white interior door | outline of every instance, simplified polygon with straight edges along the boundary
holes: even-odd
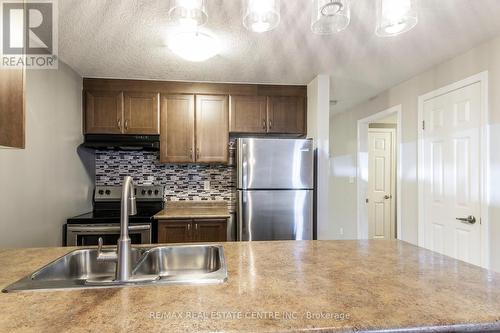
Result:
[[[424,102],[423,106],[424,118],[423,145],[424,215],[424,246],[430,249],[473,264],[481,265],[480,183],[481,179],[480,168],[480,146],[481,86],[479,82],[434,98]]]
[[[368,135],[369,148],[368,151],[369,167],[368,188],[368,225],[369,223],[368,233],[370,239],[390,239],[395,238],[395,217],[394,206],[395,172],[394,140],[395,132],[393,129],[370,129]]]

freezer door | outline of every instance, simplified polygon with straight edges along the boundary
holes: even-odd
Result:
[[[313,144],[312,140],[292,139],[250,139],[239,139],[237,145],[237,161],[238,189],[313,189],[314,159]]]
[[[259,190],[255,191],[249,190],[240,190],[238,193],[238,240],[247,241],[278,240],[312,240],[313,202],[313,190],[275,190],[271,191]]]

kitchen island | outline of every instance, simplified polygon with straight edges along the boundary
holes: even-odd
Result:
[[[131,332],[135,331],[162,332],[291,332],[312,330],[330,332],[368,331],[372,330],[451,331],[469,331],[500,330],[500,275],[400,241],[282,241],[284,242],[223,243],[229,278],[226,283],[217,285],[163,285],[65,291],[0,293],[0,332]],[[69,252],[71,248],[47,248],[43,249],[0,249],[0,287],[3,288],[56,258]]]

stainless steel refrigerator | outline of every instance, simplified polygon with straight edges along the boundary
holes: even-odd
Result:
[[[237,211],[238,219],[237,230],[238,240],[246,241],[269,240],[307,240],[313,238],[314,184],[314,152],[312,139],[269,139],[243,138],[237,140],[236,147],[238,207]]]

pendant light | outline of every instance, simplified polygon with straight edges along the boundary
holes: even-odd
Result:
[[[349,25],[350,19],[350,13],[349,0],[314,0],[313,3],[311,29],[314,33],[323,35],[336,33],[342,31]]]
[[[280,0],[244,0],[244,5],[243,24],[248,30],[260,33],[272,30],[277,27],[280,21]]]
[[[184,27],[191,27],[202,26],[207,22],[208,18],[206,0],[171,0],[170,3],[169,17],[176,25]]]
[[[417,25],[418,19],[417,0],[377,0],[377,16],[376,35],[382,37],[389,37],[398,35],[408,31]]]

